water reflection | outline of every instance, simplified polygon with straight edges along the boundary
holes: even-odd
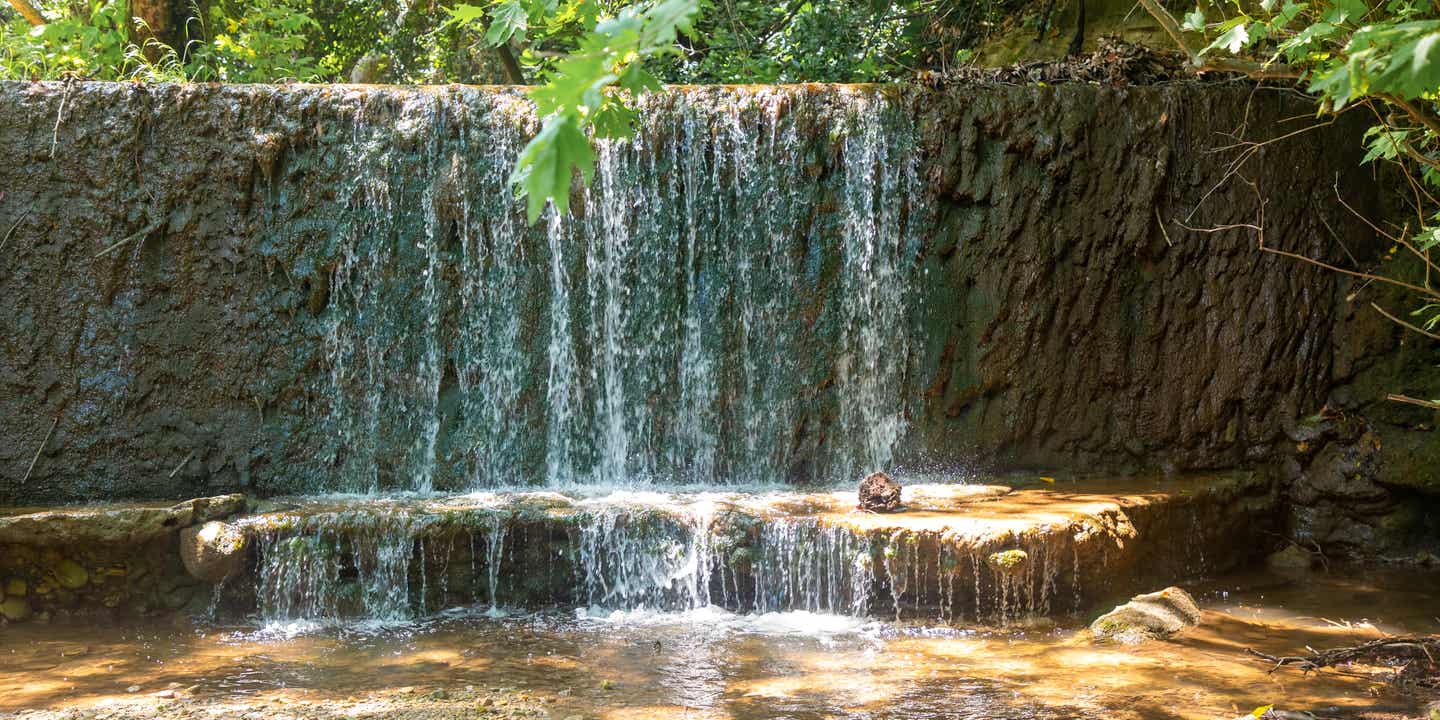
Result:
[[[1080,629],[1084,617],[1028,629],[938,628],[800,612],[736,615],[712,607],[685,613],[588,611],[492,618],[480,607],[414,622],[354,624],[287,636],[246,626],[194,626],[148,623],[138,628],[71,624],[14,626],[0,634],[0,711],[100,707],[109,703],[142,702],[156,690],[179,685],[197,706],[255,708],[270,702],[313,702],[316,709],[398,692],[432,708],[475,707],[464,689],[512,688],[536,700],[553,717],[833,718],[1172,718],[1234,717],[1264,703],[1343,716],[1365,709],[1415,710],[1416,703],[1358,677],[1331,672],[1305,677],[1289,671],[1266,674],[1267,667],[1243,655],[1247,646],[1276,654],[1351,643],[1382,632],[1440,632],[1432,601],[1440,590],[1440,573],[1374,571],[1293,578],[1256,573],[1228,577],[1194,587],[1206,608],[1204,625],[1172,641],[1127,648],[1094,644]],[[442,700],[430,699],[432,690],[449,690]]]

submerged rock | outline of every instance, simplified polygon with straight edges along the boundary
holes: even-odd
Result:
[[[1129,602],[1096,619],[1091,625],[1091,629],[1097,639],[1111,640],[1126,643],[1137,643],[1152,639],[1164,639],[1186,628],[1198,625],[1201,615],[1193,598],[1184,590],[1172,586],[1156,592],[1136,596]]]
[[[1265,559],[1267,567],[1278,570],[1297,569],[1307,570],[1313,567],[1317,559],[1316,555],[1298,546],[1291,544],[1285,548],[1272,554]]]
[[[206,582],[218,583],[242,568],[247,542],[246,536],[237,526],[218,521],[211,521],[199,526],[185,529],[180,536],[180,552],[182,561],[187,571],[194,577]]]
[[[883,471],[870,474],[861,481],[859,488],[859,502],[858,507],[863,510],[875,512],[893,512],[901,509],[901,494],[902,486],[887,474]]]

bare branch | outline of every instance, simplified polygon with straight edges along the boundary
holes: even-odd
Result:
[[[1302,261],[1338,273],[1407,289],[1429,297],[1440,298],[1440,292],[1389,278],[1368,273],[1346,269],[1299,254],[1265,246],[1262,241],[1258,249],[1274,254]]]
[[[1162,28],[1171,38],[1176,45],[1185,55],[1192,65],[1199,65],[1198,57],[1185,41],[1179,25],[1171,14],[1156,0],[1138,0],[1140,5],[1160,24]]]
[[[1414,120],[1424,126],[1433,134],[1440,136],[1440,121],[1426,114],[1418,107],[1405,98],[1387,94],[1381,96],[1390,103],[1402,109]]]
[[[1401,319],[1393,315],[1382,308],[1372,301],[1371,305],[1375,310],[1393,322],[1407,329],[1435,340],[1440,340],[1440,334],[1436,334],[1420,328]]]
[[[1387,394],[1386,399],[1392,401],[1414,405],[1434,410],[1440,410],[1440,403],[1414,398],[1408,396],[1397,394]]]
[[[1193,69],[1197,72],[1227,72],[1243,74],[1253,79],[1298,79],[1302,77],[1304,72],[1286,65],[1273,65],[1269,66],[1249,61],[1231,58],[1214,58],[1201,63],[1193,63]]]
[[[37,448],[35,453],[22,481],[22,485],[28,482],[39,459],[51,436],[58,425],[60,418],[58,414],[43,438],[41,443]]]

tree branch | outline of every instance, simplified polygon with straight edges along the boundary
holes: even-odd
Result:
[[[27,0],[8,0],[10,5],[32,25],[35,26],[45,25],[47,21],[36,7]]]
[[[1397,317],[1386,311],[1377,304],[1372,301],[1371,306],[1382,315],[1393,322],[1405,328],[1435,340],[1440,340],[1440,335],[1427,331],[1409,323]]]
[[[1386,399],[1391,401],[1414,405],[1434,410],[1440,410],[1440,403],[1414,398],[1399,394],[1387,394]]]
[[[1199,54],[1190,47],[1183,37],[1183,32],[1173,16],[1156,0],[1138,0],[1139,4],[1152,16],[1176,45],[1185,55],[1192,69],[1197,72],[1231,72],[1243,74],[1255,79],[1298,79],[1302,74],[1299,70],[1285,65],[1264,65],[1250,61],[1236,58],[1217,58],[1202,60]]]
[[[1184,54],[1192,65],[1199,65],[1199,59],[1195,52],[1189,47],[1185,40],[1178,24],[1170,13],[1156,0],[1139,0],[1139,4],[1156,20]]]
[[[1440,121],[1426,114],[1419,108],[1407,99],[1392,95],[1386,94],[1381,96],[1388,102],[1404,110],[1411,118],[1425,127],[1433,134],[1440,136]]]

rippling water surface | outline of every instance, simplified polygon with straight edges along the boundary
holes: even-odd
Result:
[[[543,712],[557,718],[695,717],[700,718],[1169,718],[1230,718],[1265,704],[1351,718],[1363,711],[1415,712],[1419,703],[1360,678],[1331,672],[1305,677],[1289,671],[1267,674],[1269,666],[1246,657],[1244,647],[1279,653],[1350,644],[1380,632],[1440,632],[1433,598],[1440,597],[1440,574],[1404,570],[1294,577],[1257,573],[1227,577],[1194,588],[1207,610],[1203,626],[1175,640],[1130,647],[1096,645],[1080,630],[1083,618],[1032,621],[1028,626],[939,628],[803,612],[738,615],[710,607],[680,614],[594,608],[542,616],[462,609],[416,622],[371,622],[338,626],[201,626],[166,624],[118,627],[77,624],[25,625],[0,630],[0,711],[101,707],[175,684],[186,687],[196,703],[227,701],[260,707],[280,696],[317,703],[413,687],[417,693],[480,687],[514,689],[542,702]]]

